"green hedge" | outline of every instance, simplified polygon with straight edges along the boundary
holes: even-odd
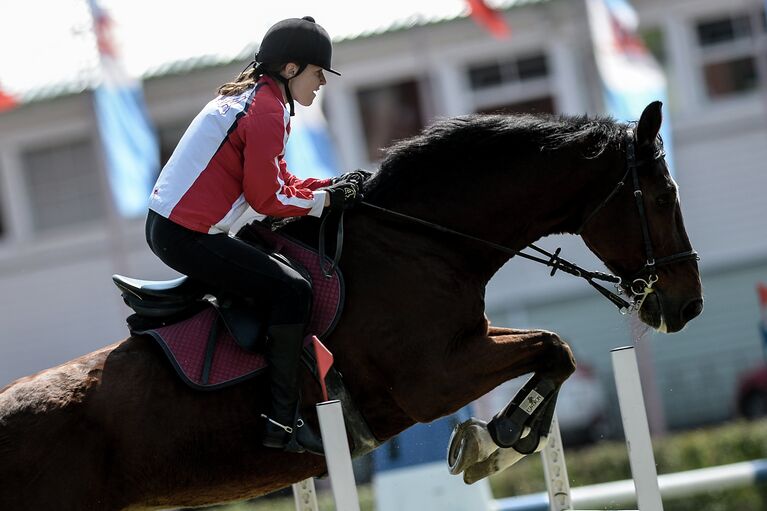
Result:
[[[763,458],[767,458],[767,420],[751,422],[739,422],[721,426],[671,434],[663,438],[653,440],[655,456],[659,474],[671,473]],[[630,468],[625,442],[604,442],[582,449],[564,451],[571,487],[581,486],[630,478]],[[767,511],[767,483],[761,485],[721,491],[712,491],[692,497],[664,500],[664,511]],[[540,456],[530,456],[506,471],[490,478],[494,496],[499,497],[521,495],[545,491],[545,483]]]

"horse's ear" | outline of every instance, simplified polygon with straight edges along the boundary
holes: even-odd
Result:
[[[649,104],[642,113],[638,124],[636,136],[637,142],[639,147],[654,143],[660,129],[662,121],[662,102],[656,101]]]

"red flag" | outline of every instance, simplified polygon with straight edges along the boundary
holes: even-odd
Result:
[[[767,284],[761,283],[757,283],[757,291],[760,301],[760,305],[762,309],[767,309]]]
[[[328,395],[325,380],[326,376],[334,362],[332,353],[326,348],[316,336],[312,336],[312,340],[317,361],[317,365],[318,369],[320,382],[324,399],[328,401]]]
[[[0,112],[1,112],[15,108],[18,104],[14,97],[6,93],[0,88]]]
[[[495,38],[502,39],[510,36],[511,31],[509,27],[501,14],[487,5],[484,0],[467,0],[470,16],[480,25],[485,27]]]

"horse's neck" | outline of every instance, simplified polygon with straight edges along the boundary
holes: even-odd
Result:
[[[408,190],[408,199],[392,198],[386,204],[388,208],[477,238],[518,250],[548,235],[574,232],[586,216],[609,192],[618,180],[606,176],[606,169],[620,164],[614,156],[606,155],[594,160],[585,160],[574,153],[557,155],[549,159],[560,163],[549,164],[537,155],[518,155],[513,164],[515,168],[501,178],[484,176],[480,173],[470,177],[471,183],[445,182],[415,196]],[[347,213],[347,245],[364,245],[363,251],[372,259],[380,258],[383,263],[392,258],[415,265],[438,265],[451,272],[462,272],[482,286],[510,259],[509,255],[479,242],[400,220],[359,207]],[[316,247],[318,222],[313,218],[290,224],[282,231]],[[479,200],[466,200],[474,196]]]
[[[618,181],[619,162],[616,155],[609,153],[594,159],[585,159],[577,152],[570,154],[566,152],[553,159],[560,163],[547,168],[536,168],[537,163],[535,156],[530,159],[525,173],[516,179],[524,185],[510,184],[512,192],[509,201],[509,223],[517,219],[517,231],[507,235],[506,242],[517,248],[526,246],[552,234],[575,234],[588,214],[605,198]],[[502,237],[505,226],[497,225],[498,230],[497,235]]]
[[[392,209],[471,236],[515,250],[519,250],[551,234],[574,233],[590,208],[605,196],[614,184],[604,176],[608,159],[586,160],[585,164],[549,167],[539,157],[531,156],[515,161],[516,168],[510,171],[500,180],[496,174],[482,182],[482,175],[472,175],[472,183],[466,185],[446,184],[443,190],[435,189],[419,199],[392,203]],[[401,222],[392,222],[381,218],[376,233],[391,232],[386,236],[400,236],[404,233],[409,241],[398,246],[397,251],[426,254],[439,254],[443,263],[456,268],[464,268],[488,281],[510,258],[508,254],[477,241]],[[561,155],[551,161],[569,162],[585,160],[569,155]],[[480,198],[467,203],[466,197]]]

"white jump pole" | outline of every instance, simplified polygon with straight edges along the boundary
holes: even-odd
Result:
[[[637,497],[639,511],[663,511],[663,507],[647,418],[642,391],[640,376],[634,348],[630,346],[613,349],[612,354],[613,368],[622,420],[630,462],[631,469]]]
[[[293,492],[296,511],[319,511],[314,482],[314,478],[309,478],[292,485]]]
[[[569,483],[564,454],[560,429],[558,424],[558,420],[555,412],[551,425],[547,444],[541,452],[546,483],[549,499],[549,505],[550,511],[562,511],[572,509],[572,502]]]
[[[344,422],[341,404],[339,400],[322,401],[316,405],[324,447],[325,457],[333,495],[337,511],[359,511],[359,502]]]

